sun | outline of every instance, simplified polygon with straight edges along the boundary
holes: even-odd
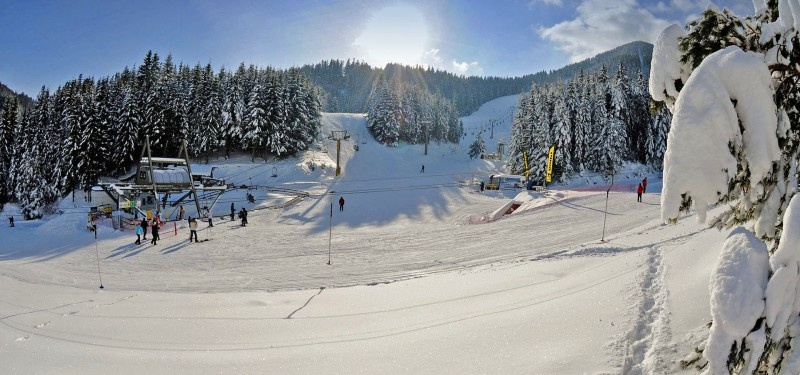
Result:
[[[415,65],[421,63],[428,40],[428,28],[422,13],[417,8],[407,5],[399,4],[380,9],[373,14],[367,23],[361,35],[353,41],[353,46],[357,49],[363,59],[372,66],[383,67],[387,63],[399,63],[407,65]]]

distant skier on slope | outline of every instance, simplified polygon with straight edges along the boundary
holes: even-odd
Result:
[[[340,211],[343,211],[343,209],[345,202],[344,198],[341,195],[338,202],[339,204]]]
[[[642,192],[645,193],[646,193],[647,183],[647,177],[645,177],[642,181],[641,186],[642,184]]]
[[[637,192],[637,200],[638,202],[642,202],[642,196],[644,189],[642,184],[641,183],[638,185]]]

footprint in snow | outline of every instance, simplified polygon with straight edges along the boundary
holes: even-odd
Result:
[[[24,341],[29,339],[29,336],[25,335],[27,336],[20,337],[14,340],[17,342]]]

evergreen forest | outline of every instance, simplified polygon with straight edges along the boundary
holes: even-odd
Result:
[[[587,74],[582,71],[575,77],[565,82],[540,86],[534,84],[528,92],[520,96],[513,122],[511,139],[508,148],[507,172],[513,174],[525,174],[526,158],[530,176],[537,182],[541,182],[545,175],[547,153],[551,146],[555,146],[554,167],[554,180],[566,181],[580,173],[588,172],[599,174],[609,179],[624,162],[635,162],[660,170],[666,146],[666,139],[672,114],[663,105],[651,108],[651,98],[648,92],[648,84],[641,72],[632,80],[629,76],[621,63],[611,77],[604,65],[595,73]]]
[[[320,134],[321,104],[318,89],[297,69],[282,70],[240,65],[236,71],[214,70],[210,65],[200,66],[175,65],[170,55],[162,61],[156,53],[149,52],[140,66],[134,70],[127,68],[111,77],[97,79],[81,76],[50,92],[44,87],[29,107],[21,106],[16,95],[4,100],[0,109],[0,186],[0,207],[7,202],[16,202],[26,218],[36,218],[52,211],[56,201],[74,189],[88,190],[103,176],[122,176],[138,158],[147,136],[154,156],[176,156],[185,141],[191,157],[207,159],[213,156],[228,156],[233,151],[250,153],[253,159],[271,156],[283,157],[308,148]]]

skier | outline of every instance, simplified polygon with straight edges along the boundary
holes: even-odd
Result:
[[[421,167],[420,173],[424,173],[425,172],[425,168],[424,163]]]
[[[638,202],[642,202],[642,197],[643,191],[644,189],[642,184],[641,183],[638,185],[637,192],[637,200]]]
[[[141,235],[144,233],[142,228],[141,225],[136,225],[136,227],[135,231],[137,236],[137,240],[135,242],[136,245],[140,245],[141,243]]]
[[[197,229],[198,225],[196,219],[189,217],[188,222],[189,222],[190,234],[189,242],[191,243],[193,238],[194,238],[195,242],[199,242],[197,235]]]
[[[158,221],[154,221],[152,225],[152,238],[151,243],[152,245],[156,245],[158,240],[160,239],[159,235],[159,231],[160,227]]]
[[[647,181],[647,177],[645,177],[642,181],[642,187],[643,193],[646,193]]]
[[[343,209],[345,201],[343,197],[341,195],[338,201],[340,209],[340,211],[343,211]]]
[[[143,231],[143,235],[142,239],[144,240],[148,239],[146,238],[148,225],[146,218],[143,218],[140,225]]]
[[[480,184],[480,192],[483,192],[485,187],[485,185],[484,181],[481,181]]]
[[[12,214],[10,217],[9,215],[9,221],[10,227],[14,227],[15,226],[14,222],[14,218]]]
[[[180,206],[179,215],[178,221],[183,220],[184,214],[185,216],[185,211],[183,207],[184,206]]]
[[[231,204],[230,211],[230,215],[231,221],[234,221],[235,211],[235,207],[233,201]]]
[[[241,226],[244,227],[246,226],[248,222],[247,217],[247,212],[246,208],[242,207],[241,211],[240,211],[239,215],[241,219]]]

